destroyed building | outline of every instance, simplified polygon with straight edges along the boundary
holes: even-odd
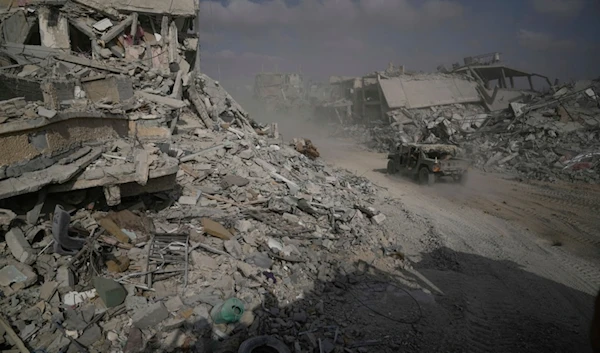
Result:
[[[528,178],[551,181],[560,180],[595,182],[600,181],[597,126],[600,121],[598,94],[598,81],[581,81],[561,86],[554,85],[547,77],[508,67],[501,62],[499,53],[464,58],[464,65],[455,64],[450,71],[440,67],[437,73],[406,73],[402,70],[388,70],[359,78],[334,79],[331,84],[339,87],[330,101],[316,108],[333,120],[346,125],[339,133],[357,138],[376,151],[386,152],[398,142],[447,143],[468,147],[475,167],[486,171],[507,172]],[[540,79],[547,91],[541,92],[542,85],[534,86],[534,78]]]
[[[367,180],[325,165],[310,140],[296,139],[289,147],[279,138],[276,123],[266,127],[255,122],[217,82],[198,71],[197,35],[194,31],[195,1],[49,1],[12,2],[0,10],[2,21],[0,52],[0,258],[0,350],[27,352],[152,352],[156,351],[227,352],[258,344],[278,348],[280,352],[318,349],[314,340],[301,340],[280,331],[283,326],[297,332],[308,330],[311,325],[332,324],[322,309],[315,311],[312,302],[298,302],[293,308],[282,305],[313,285],[332,282],[339,272],[339,249],[368,250],[385,237],[381,228],[386,216],[368,205],[376,189]],[[360,337],[341,328],[334,338],[319,337],[319,346],[325,345],[330,351]],[[222,308],[236,308],[233,314]]]
[[[302,74],[298,73],[283,73],[273,72],[271,73],[260,73],[255,76],[253,95],[254,99],[262,104],[267,111],[278,112],[283,112],[305,108],[308,105],[306,83]]]

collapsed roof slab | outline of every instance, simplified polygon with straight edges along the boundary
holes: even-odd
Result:
[[[436,77],[429,79],[412,80],[407,78],[397,77],[379,80],[380,87],[390,109],[406,108],[412,109],[460,103],[479,103],[481,99],[477,91],[477,83],[459,78],[446,78]]]
[[[162,1],[164,0],[75,0],[77,3],[94,9],[116,19],[118,18],[120,12],[135,12],[147,14],[163,15],[167,15],[175,17],[195,17],[197,8],[196,1],[192,0]]]

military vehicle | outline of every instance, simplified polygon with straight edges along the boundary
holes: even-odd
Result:
[[[432,185],[439,179],[443,177],[448,177],[453,179],[453,181],[464,183],[466,181],[467,171],[470,164],[466,159],[458,158],[462,151],[457,146],[440,144],[425,144],[403,143],[392,148],[388,155],[387,174],[401,174],[416,178],[421,184]]]

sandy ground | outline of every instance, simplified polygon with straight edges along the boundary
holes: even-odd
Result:
[[[289,117],[265,117],[265,121],[278,121],[284,138],[303,137],[311,139],[327,162],[365,177],[382,188],[379,197],[373,198],[373,204],[387,216],[384,225],[387,237],[381,241],[399,247],[406,261],[360,253],[348,258],[348,263],[366,263],[371,269],[373,283],[365,288],[364,280],[357,281],[356,288],[345,288],[325,302],[332,317],[345,325],[354,325],[366,341],[380,341],[381,345],[362,347],[363,352],[590,352],[588,336],[594,298],[600,287],[600,187],[587,185],[530,183],[472,172],[466,187],[444,182],[431,187],[421,186],[406,178],[386,174],[386,155],[364,151],[353,143],[329,138],[326,129]],[[407,286],[403,289],[383,284],[381,278],[391,278]],[[418,288],[408,297],[405,288]]]
[[[588,333],[594,296],[600,287],[600,190],[597,186],[557,185],[511,181],[500,177],[472,173],[465,187],[445,182],[431,187],[417,185],[413,180],[385,174],[386,155],[362,151],[349,143],[319,140],[323,157],[332,164],[364,176],[385,189],[385,201],[377,206],[389,217],[385,225],[423,278],[423,287],[434,294],[435,304],[422,303],[423,319],[405,330],[407,351],[494,352],[589,352]]]

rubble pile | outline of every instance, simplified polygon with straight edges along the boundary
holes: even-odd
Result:
[[[358,141],[369,150],[383,153],[387,152],[399,142],[413,143],[447,143],[456,144],[466,136],[484,123],[488,116],[481,105],[467,104],[455,104],[451,105],[409,110],[405,109],[388,112],[392,124],[374,123],[367,125],[346,125],[339,128],[334,135],[340,137],[348,137]]]
[[[387,217],[371,207],[376,190],[368,180],[325,165],[312,141],[298,138],[290,147],[279,138],[276,124],[266,126],[256,123],[216,81],[191,69],[194,60],[195,38],[187,32],[192,9],[157,6],[156,10],[171,16],[142,15],[132,10],[137,2],[118,3],[77,0],[14,7],[7,13],[0,51],[3,66],[0,93],[0,213],[0,349],[24,352],[87,352],[196,351],[228,352],[257,344],[244,339],[255,336],[281,350],[313,351],[322,345],[315,327],[339,325],[322,343],[328,351],[345,348],[361,337],[353,330],[346,330],[326,315],[322,304],[299,300],[307,293],[323,294],[323,287],[338,274],[353,272],[346,260],[349,254],[378,250],[388,242],[381,226]],[[25,20],[23,35],[40,30],[41,43],[31,43],[6,29]],[[72,46],[88,44],[90,50],[76,50]],[[58,25],[47,25],[49,17]]]
[[[549,181],[563,180],[596,183],[600,181],[600,100],[596,92],[600,92],[600,81],[591,82],[587,81],[565,86],[556,92],[524,104],[512,103],[510,112],[506,111],[492,118],[480,129],[464,142],[464,146],[470,150],[476,166],[487,171],[512,172],[525,178]]]
[[[354,138],[371,150],[379,152],[388,152],[392,146],[400,142],[439,143],[459,145],[466,149],[474,167],[485,171],[515,174],[524,178],[548,181],[580,181],[594,183],[600,181],[600,145],[599,132],[600,116],[599,81],[580,81],[541,96],[530,96],[528,101],[523,103],[511,103],[509,109],[495,112],[485,112],[483,106],[458,104],[422,109],[392,111],[388,113],[393,122],[389,124],[353,125],[340,127],[335,135]]]
[[[252,336],[264,331],[275,334],[285,327],[285,343],[293,346],[296,333],[311,325],[326,324],[326,318],[307,307],[304,312],[285,312],[272,316],[263,299],[267,292],[282,304],[314,286],[315,280],[329,282],[336,271],[337,252],[377,245],[378,226],[386,217],[367,206],[375,190],[367,180],[330,168],[318,160],[312,160],[288,147],[250,133],[243,135],[231,128],[218,131],[198,128],[185,134],[176,135],[165,145],[147,143],[142,146],[149,156],[165,153],[180,161],[176,192],[120,199],[120,210],[106,212],[111,198],[90,191],[79,195],[67,193],[45,201],[38,220],[29,224],[17,216],[24,211],[17,207],[3,212],[2,224],[6,229],[0,272],[5,320],[28,347],[56,353],[70,345],[76,349],[103,352],[130,346],[141,347],[141,342],[160,342],[169,347],[189,347],[202,343],[201,338],[215,335],[222,339],[243,330],[244,335]],[[232,296],[244,304],[244,314],[237,322],[216,324],[210,310]],[[85,173],[108,169],[107,164],[132,157],[125,140],[118,140]],[[54,219],[44,210],[50,208]]]

